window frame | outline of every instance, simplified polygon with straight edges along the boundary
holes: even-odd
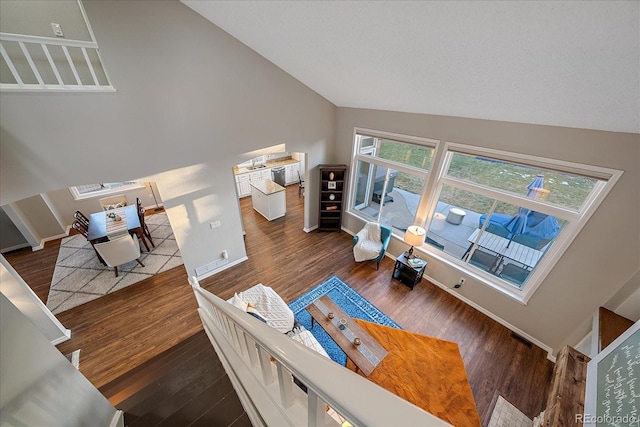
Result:
[[[389,169],[425,178],[418,205],[416,218],[413,222],[418,221],[418,213],[421,212],[421,207],[426,205],[425,194],[433,173],[436,155],[440,141],[435,139],[398,134],[390,132],[354,127],[351,166],[351,170],[357,170],[358,162],[363,161],[375,166],[387,168],[384,186],[385,191],[388,183]],[[431,148],[434,153],[430,168],[426,170],[371,155],[361,154],[357,136],[371,137],[399,142]],[[372,217],[366,215],[354,207],[356,195],[352,190],[356,188],[357,178],[357,173],[351,173],[349,180],[349,190],[347,194],[347,207],[346,212],[364,221],[370,221]],[[378,222],[383,211],[382,205],[377,216],[374,220]]]
[[[84,200],[118,194],[123,192],[137,189],[141,189],[145,188],[144,183],[138,181],[134,181],[130,184],[121,186],[114,188],[107,188],[102,190],[94,191],[87,193],[79,193],[76,186],[69,187],[69,191],[70,191],[75,201]]]
[[[444,159],[434,184],[436,190],[429,208],[429,216],[425,224],[429,225],[434,214],[442,185],[447,184],[519,206],[540,211],[568,221],[567,225],[532,273],[523,289],[519,289],[505,283],[494,276],[476,269],[469,269],[464,261],[456,259],[449,254],[441,253],[448,260],[450,265],[458,265],[466,274],[470,274],[480,281],[525,305],[532,296],[579,233],[623,173],[622,171],[607,168],[504,151],[447,141],[442,146]],[[486,157],[503,161],[597,178],[598,182],[580,208],[576,210],[551,204],[544,201],[530,199],[525,196],[514,194],[472,184],[468,182],[445,176],[452,157],[455,152]]]
[[[425,181],[413,224],[418,224],[428,229],[435,214],[441,191],[444,185],[448,185],[521,207],[538,211],[567,221],[557,238],[531,273],[524,287],[519,289],[494,275],[469,266],[466,261],[459,259],[448,253],[436,249],[425,243],[414,248],[425,252],[452,268],[525,305],[534,294],[564,253],[617,182],[622,175],[623,171],[602,167],[476,146],[464,143],[403,135],[358,127],[354,128],[351,168],[357,168],[358,161],[365,161],[371,164],[419,175],[420,171],[408,166],[377,157],[364,155],[359,152],[358,136],[370,136],[432,147],[434,151],[429,170],[423,170]],[[595,178],[599,180],[578,209],[560,206],[541,200],[534,200],[522,195],[505,192],[445,175],[455,152],[491,158],[501,161]],[[372,219],[354,208],[356,174],[351,174],[348,195],[347,213],[366,221]],[[392,232],[392,237],[404,240],[396,233]],[[378,213],[379,220],[382,209]]]

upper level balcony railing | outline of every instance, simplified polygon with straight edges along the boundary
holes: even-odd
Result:
[[[98,46],[96,42],[52,38],[4,33],[0,33],[0,91],[77,91],[108,92],[115,91],[100,57]]]
[[[286,335],[248,315],[199,286],[197,279],[193,276],[190,280],[199,307],[198,311],[205,330],[225,369],[252,424],[257,427],[280,426],[307,426],[311,427],[348,426],[406,426],[443,427],[449,424],[378,386],[352,371],[309,349]]]

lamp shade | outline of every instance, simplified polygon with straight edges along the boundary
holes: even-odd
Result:
[[[404,241],[408,244],[412,246],[420,246],[425,240],[426,235],[426,231],[424,228],[417,226],[410,226],[405,233],[404,237]]]

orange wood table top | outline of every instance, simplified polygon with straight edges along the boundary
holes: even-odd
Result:
[[[471,388],[468,382],[465,368],[456,343],[381,325],[361,320],[354,319],[359,325],[387,350],[387,355],[367,377],[371,381],[445,421],[455,426],[480,427],[481,425]],[[351,361],[346,365],[351,368]]]

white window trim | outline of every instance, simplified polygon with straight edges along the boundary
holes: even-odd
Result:
[[[562,256],[604,199],[622,175],[623,171],[590,165],[583,165],[571,162],[491,149],[481,149],[459,143],[445,141],[442,147],[442,157],[453,151],[483,156],[492,156],[506,161],[599,178],[607,182],[600,182],[580,209],[577,211],[538,201],[534,203],[524,196],[503,193],[487,188],[479,188],[465,182],[444,176],[447,162],[441,160],[442,168],[439,168],[437,177],[434,181],[434,187],[440,182],[454,182],[459,186],[490,197],[500,194],[500,199],[526,208],[537,208],[544,204],[545,212],[570,222],[563,230],[562,237],[554,243],[530,276],[524,289],[520,290],[507,284],[503,284],[500,279],[479,270],[467,268],[467,264],[445,253],[438,254],[439,259],[446,260],[448,265],[456,267],[462,272],[470,275],[480,282],[525,305],[530,299],[554,267],[558,259]],[[431,197],[432,202],[429,208],[429,220],[431,220],[438,197]]]
[[[83,194],[81,194],[77,191],[76,187],[68,187],[75,201],[84,200],[96,198],[101,198],[110,195],[117,194],[132,190],[141,189],[145,188],[145,184],[138,182],[134,184],[127,185],[112,189],[106,189]]]
[[[360,160],[379,166],[387,168],[392,165],[395,170],[414,175],[424,176],[425,182],[423,190],[424,195],[431,182],[435,173],[434,166],[437,158],[438,148],[442,141],[431,138],[398,134],[384,131],[355,127],[353,134],[351,168]],[[372,137],[387,139],[400,142],[404,142],[431,148],[435,151],[429,171],[377,157],[364,155],[359,152],[359,147],[356,141],[358,135]],[[371,217],[367,217],[357,210],[353,208],[355,194],[350,190],[355,188],[357,178],[356,173],[351,173],[349,179],[349,190],[347,193],[347,206],[346,213],[354,216],[364,221],[369,221]],[[425,207],[429,203],[422,197],[417,209],[416,222],[422,220],[420,213],[425,211]]]

